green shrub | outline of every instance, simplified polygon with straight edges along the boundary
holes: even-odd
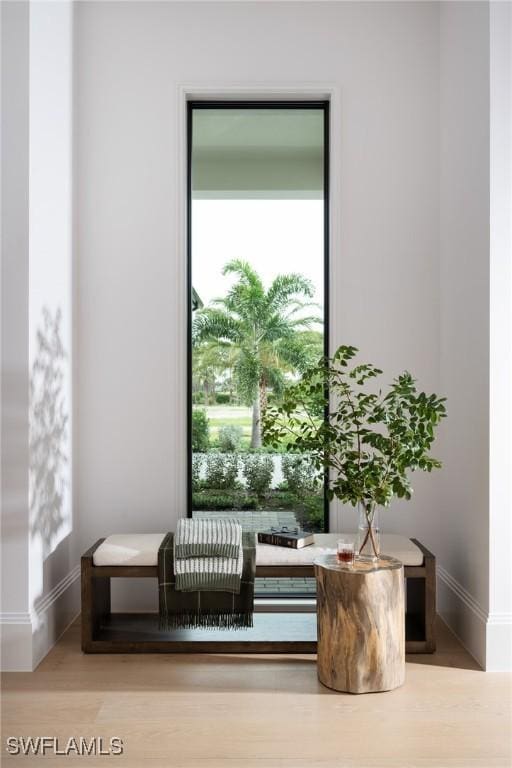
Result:
[[[200,475],[202,463],[202,457],[193,454],[191,472],[192,488],[194,492],[200,489],[202,484],[201,482]]]
[[[194,409],[192,412],[192,452],[207,452],[209,445],[209,421],[205,409]]]
[[[292,492],[301,497],[306,493],[315,489],[318,485],[319,480],[318,473],[307,454],[286,454],[282,456],[281,467],[288,489]]]
[[[310,530],[317,531],[323,530],[324,524],[324,500],[323,495],[311,495],[304,498],[303,503],[305,514],[305,527]]]
[[[206,492],[203,492],[192,495],[192,508],[195,510],[221,510],[232,509],[236,507],[236,498],[225,494],[218,494]]]
[[[263,445],[258,449],[250,449],[249,452],[252,453],[264,453],[273,455],[287,453],[289,450],[288,446],[284,443],[280,444],[274,445]]]
[[[292,509],[296,508],[301,504],[295,493],[290,491],[282,489],[272,494],[276,503],[280,506],[287,509]]]
[[[207,488],[218,489],[231,489],[236,488],[239,463],[237,454],[225,455],[218,453],[212,452],[208,454],[206,462],[206,473],[205,484]]]
[[[210,510],[214,511],[229,510],[245,510],[258,508],[258,499],[254,496],[247,495],[242,491],[231,493],[224,491],[214,492],[216,491],[203,490],[192,494],[192,506],[194,510]]]
[[[218,439],[220,450],[226,453],[232,453],[238,451],[243,437],[243,430],[240,426],[232,425],[221,426],[218,433]]]
[[[204,404],[205,402],[205,396],[204,392],[201,391],[197,391],[192,393],[192,403],[195,404]]]
[[[264,497],[270,488],[273,474],[274,465],[271,457],[264,454],[247,454],[242,457],[243,469],[243,474],[247,483],[247,487],[250,492],[255,493],[260,498]]]
[[[257,509],[258,507],[258,501],[257,497],[253,496],[246,496],[239,498],[236,507],[242,510]]]
[[[216,393],[215,398],[216,403],[221,405],[224,404],[229,404],[230,402],[230,395],[227,393],[218,392],[220,393]]]

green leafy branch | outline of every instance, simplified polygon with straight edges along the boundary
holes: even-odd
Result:
[[[330,500],[336,497],[344,503],[363,506],[371,535],[371,525],[376,506],[388,506],[394,497],[410,499],[413,493],[408,473],[418,470],[430,472],[442,464],[430,454],[436,428],[446,415],[445,398],[417,391],[415,379],[406,371],[395,379],[386,394],[371,389],[371,382],[383,373],[371,364],[348,365],[358,352],[354,346],[340,346],[332,358],[324,358],[315,366],[308,369],[299,381],[285,389],[281,405],[267,408],[263,428],[265,443],[274,446],[284,442],[289,449],[308,453],[316,468],[329,478],[327,492]]]

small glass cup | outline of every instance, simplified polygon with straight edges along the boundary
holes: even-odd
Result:
[[[348,567],[353,567],[355,559],[355,546],[353,541],[345,539],[340,539],[337,544],[337,560],[340,565],[344,565]]]

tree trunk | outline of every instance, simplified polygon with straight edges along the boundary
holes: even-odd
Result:
[[[252,425],[251,448],[258,449],[262,447],[262,433],[261,422],[267,406],[267,395],[265,379],[262,377],[259,382],[258,389],[253,405]]]
[[[364,693],[391,690],[403,684],[405,673],[405,621],[403,565],[393,558],[382,558],[375,563],[357,561],[352,569],[334,567],[326,556],[323,564],[320,558],[315,564],[315,572],[317,579],[317,611],[318,633],[317,667],[320,681],[329,688],[352,693]]]
[[[228,379],[228,389],[229,405],[233,404],[233,372],[231,368],[228,369],[229,372]]]
[[[261,448],[261,423],[260,400],[260,394],[258,390],[253,403],[252,418],[252,430],[250,447],[253,449],[257,449]]]
[[[260,378],[259,387],[260,409],[260,417],[264,417],[268,402],[267,401],[267,390],[266,381],[264,377]]]

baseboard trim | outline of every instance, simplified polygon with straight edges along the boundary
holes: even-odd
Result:
[[[31,625],[31,614],[28,612],[0,612],[0,624],[7,625],[13,624],[22,625],[26,624]]]
[[[512,624],[512,613],[500,612],[494,612],[489,614],[487,622],[490,625],[498,624],[499,625],[507,625]]]
[[[486,671],[512,671],[512,613],[506,612],[491,612],[488,617],[487,622],[486,647]]]
[[[35,601],[31,614],[33,618],[39,617],[48,611],[50,608],[60,597],[80,576],[80,566],[78,563],[51,591],[41,598]]]
[[[32,668],[35,669],[56,643],[70,625],[80,613],[80,566],[78,563],[68,574],[55,585],[50,592],[34,604],[32,612],[32,627],[33,631],[32,648]]]
[[[45,595],[36,601],[30,612],[0,612],[1,658],[1,671],[33,671],[80,613],[80,591],[79,587],[80,565],[77,565],[67,574]]]
[[[438,565],[437,570],[438,577],[446,584],[465,605],[470,610],[482,621],[486,623],[488,614],[480,605],[470,592],[469,592],[445,569],[442,566]]]
[[[5,612],[0,615],[0,671],[26,672],[32,670],[32,624],[30,612],[19,612],[13,613]]]
[[[438,564],[437,568],[438,586],[438,613],[481,667],[487,671],[512,670],[512,614],[507,612],[487,612],[468,590],[444,568]]]

